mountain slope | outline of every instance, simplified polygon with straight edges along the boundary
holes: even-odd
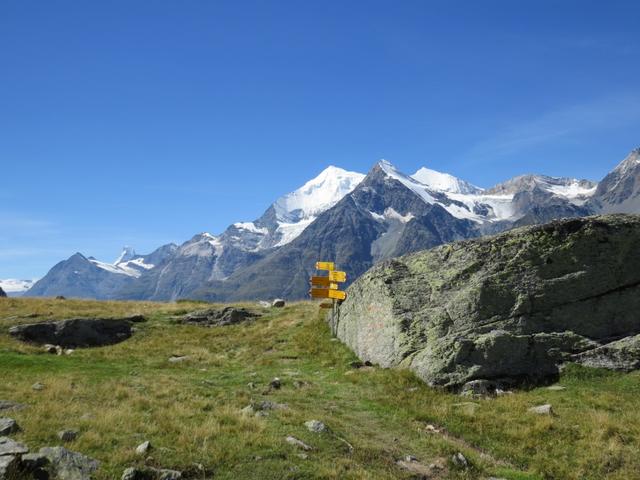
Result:
[[[635,213],[640,212],[640,147],[632,151],[622,162],[599,183],[595,192],[593,199],[593,203],[598,210],[605,213]]]

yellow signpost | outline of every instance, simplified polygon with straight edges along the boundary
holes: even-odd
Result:
[[[343,301],[346,299],[346,292],[339,290],[339,283],[346,283],[346,272],[335,270],[335,266],[334,262],[320,261],[316,263],[316,270],[323,271],[328,271],[328,275],[316,276],[311,276],[310,281],[310,288],[309,293],[312,298],[331,299],[331,304],[325,303],[320,304],[320,308],[332,308],[332,329],[334,328],[336,311],[336,300]]]

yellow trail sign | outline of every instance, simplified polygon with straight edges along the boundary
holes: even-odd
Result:
[[[309,292],[312,298],[328,298],[342,300],[346,300],[346,293],[343,291],[331,289],[323,288],[312,288]]]
[[[332,270],[334,271],[329,271],[329,273],[328,277],[331,281],[335,282],[339,282],[341,283],[346,281],[346,272],[342,271]]]
[[[314,287],[323,287],[337,290],[339,287],[338,283],[331,282],[330,277],[320,276],[312,276],[310,279],[310,284]]]
[[[319,270],[326,270],[331,271],[335,270],[335,266],[334,262],[316,262],[316,269]]]

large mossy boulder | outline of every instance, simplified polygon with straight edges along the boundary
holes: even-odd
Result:
[[[332,326],[334,333],[362,359],[387,367],[404,367],[413,371],[428,384],[455,388],[474,379],[539,382],[556,376],[560,364],[566,361],[578,361],[626,370],[635,363],[630,357],[639,349],[625,348],[621,357],[618,340],[640,334],[640,215],[608,215],[556,221],[545,225],[517,229],[499,235],[445,245],[384,262],[370,269],[348,289],[348,298],[341,306]],[[603,360],[608,351],[617,353],[609,360]]]

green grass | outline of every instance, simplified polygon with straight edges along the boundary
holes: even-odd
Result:
[[[470,479],[493,476],[511,479],[640,479],[640,411],[639,407],[640,376],[573,367],[563,372],[560,383],[568,388],[558,392],[540,388],[494,399],[474,401],[477,407],[455,405],[470,400],[429,388],[408,372],[373,368],[351,369],[352,353],[332,337],[315,304],[303,301],[282,309],[264,310],[264,316],[249,324],[215,328],[178,325],[171,316],[204,307],[201,303],[97,302],[68,300],[2,299],[0,307],[0,398],[29,404],[29,409],[10,413],[24,428],[16,437],[34,449],[59,443],[55,433],[64,428],[76,428],[81,435],[67,447],[102,461],[97,479],[119,478],[125,467],[143,464],[133,449],[147,438],[155,446],[148,464],[188,471],[195,478],[237,479],[242,478],[334,478],[379,479],[413,478],[395,464],[397,460],[410,453],[426,464],[441,460],[446,466],[439,478]],[[77,350],[71,356],[55,356],[11,339],[5,331],[13,324],[76,316],[114,316],[143,313],[151,320],[139,325],[134,337],[116,346]],[[239,411],[250,402],[263,400],[288,403],[289,409],[273,411],[265,418],[244,415]],[[300,451],[283,441],[290,434],[315,447],[306,460],[299,457]],[[305,429],[304,421],[318,419],[330,426],[332,434],[312,434]],[[528,407],[549,402],[558,415],[543,418],[527,413]],[[473,466],[467,470],[457,469],[448,459],[457,451],[463,452]],[[264,394],[269,381],[277,375],[283,382],[282,389]],[[174,354],[190,355],[191,360],[171,365],[167,359]],[[35,392],[30,385],[42,382],[45,390]],[[429,433],[427,424],[435,425],[442,433]]]

